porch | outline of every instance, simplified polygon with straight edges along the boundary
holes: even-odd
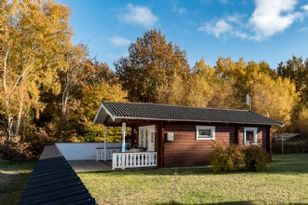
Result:
[[[123,122],[121,125],[122,129],[122,143],[107,143],[107,127],[105,127],[104,138],[104,143],[100,146],[96,148],[96,161],[101,161],[105,163],[110,161],[112,170],[118,169],[135,168],[157,167],[157,161],[156,142],[155,138],[157,132],[155,125],[151,125],[135,127],[131,127],[131,135],[127,141],[126,134],[127,132],[126,123]]]
[[[159,120],[153,120],[136,116],[127,116],[132,109],[125,107],[118,109],[110,104],[111,107],[107,108],[104,103],[102,103],[93,121],[94,123],[103,125],[105,130],[102,146],[96,148],[96,160],[106,162],[111,160],[112,169],[141,168],[163,167],[163,154],[164,138],[163,121]],[[113,145],[107,142],[108,129],[111,127],[116,127],[121,128],[121,133],[122,137],[121,142]],[[156,109],[147,108],[148,112],[156,112]],[[139,107],[133,108],[139,110]]]
[[[104,137],[103,142],[99,143],[56,143],[56,146],[60,151],[76,172],[91,171],[103,171],[119,169],[134,168],[152,168],[158,166],[158,154],[156,150],[158,150],[156,125],[150,124],[133,124],[133,127],[130,121],[129,124],[130,128],[126,127],[127,123],[120,123],[122,130],[122,143],[107,143],[108,127],[105,125]],[[129,133],[127,137],[127,129]]]

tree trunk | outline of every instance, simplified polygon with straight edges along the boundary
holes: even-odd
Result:
[[[11,139],[14,134],[13,133],[13,120],[10,111],[10,107],[9,96],[7,86],[7,63],[9,52],[9,50],[7,50],[4,57],[3,68],[2,78],[3,80],[3,87],[4,97],[5,111],[7,119],[7,134],[8,140],[12,140]]]
[[[62,122],[62,130],[64,130],[66,126],[66,123],[67,107],[69,96],[69,90],[70,84],[69,75],[70,74],[66,73],[66,80],[65,87],[62,94],[61,108]]]
[[[23,108],[24,102],[24,98],[23,100],[24,95],[24,91],[22,89],[20,95],[19,107],[17,121],[15,135],[19,135],[19,132],[22,119]]]

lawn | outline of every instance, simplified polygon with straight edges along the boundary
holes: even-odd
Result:
[[[82,173],[78,174],[96,200],[98,204],[204,204],[212,203],[241,204],[261,204],[268,203],[272,204],[289,203],[308,203],[308,154],[294,154],[290,155],[274,155],[272,164],[265,170],[257,173],[249,172],[222,174],[212,174],[208,168],[178,169],[131,170],[108,172]]]
[[[0,205],[12,205],[17,203],[20,197],[30,173],[34,164],[33,162],[6,162],[0,161]]]

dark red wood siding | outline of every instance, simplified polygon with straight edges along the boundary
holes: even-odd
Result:
[[[170,122],[164,124],[163,129],[163,136],[165,137],[167,132],[174,132],[174,141],[168,143],[165,138],[164,142],[163,147],[162,159],[164,167],[187,166],[191,166],[206,165],[210,163],[211,153],[212,155],[214,141],[210,140],[196,141],[196,126],[206,124],[184,123],[180,123]],[[212,124],[208,126],[215,126],[215,142],[225,144],[227,145],[232,144],[243,144],[244,138],[243,130],[245,126],[231,125]],[[258,142],[267,152],[269,149],[269,144],[270,140],[268,140],[269,127],[258,127]],[[255,126],[246,126],[249,127],[257,127]]]

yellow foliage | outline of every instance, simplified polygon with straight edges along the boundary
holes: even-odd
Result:
[[[290,125],[291,116],[292,110],[298,100],[298,94],[296,93],[295,86],[290,80],[286,79],[281,79],[279,76],[276,80],[267,75],[259,74],[258,79],[252,86],[252,106],[253,110],[266,116],[275,119],[282,121],[286,126]]]

